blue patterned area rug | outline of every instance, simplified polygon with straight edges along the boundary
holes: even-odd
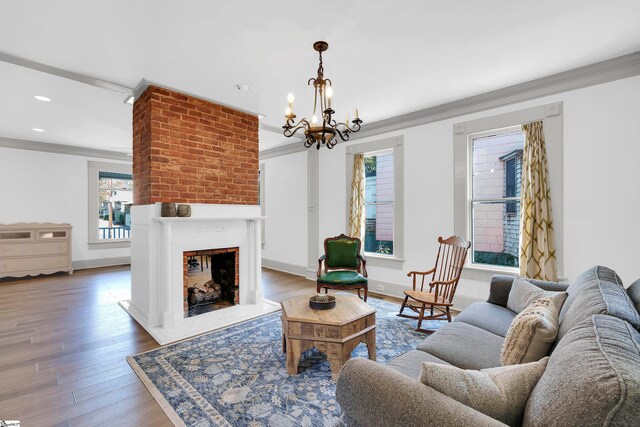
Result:
[[[334,426],[338,421],[341,411],[335,400],[335,382],[331,380],[331,372],[326,356],[314,349],[306,352],[301,359],[299,376],[291,376],[287,374],[281,340],[282,334],[280,312],[269,315],[130,357],[128,361],[174,424],[199,427],[212,426],[293,426],[316,427]],[[397,317],[399,305],[371,298],[367,302],[377,310],[376,319],[377,361],[384,364],[399,355],[414,348],[426,335],[415,331],[416,320]],[[367,357],[367,348],[361,343],[353,352],[352,357]],[[443,322],[430,320],[428,327],[437,328]]]

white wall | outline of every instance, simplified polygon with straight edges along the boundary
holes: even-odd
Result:
[[[262,256],[266,266],[272,266],[276,268],[286,268],[278,264],[284,264],[297,267],[295,271],[299,272],[307,267],[308,236],[307,229],[308,223],[307,152],[299,152],[293,154],[262,160],[264,164],[265,189],[265,239]]]
[[[357,140],[358,143],[403,135],[405,147],[405,263],[402,269],[369,267],[370,279],[409,287],[406,271],[432,266],[437,248],[437,236],[453,234],[453,187],[453,124],[465,121],[557,102],[563,102],[564,161],[562,167],[553,169],[564,174],[564,231],[555,237],[564,241],[564,273],[570,279],[595,264],[606,265],[616,270],[627,286],[639,277],[640,242],[640,190],[640,76],[629,78],[482,112]],[[332,150],[320,150],[320,240],[346,230],[346,186],[345,145],[340,144]],[[458,290],[459,300],[484,299],[488,296],[488,283],[464,278]],[[294,163],[292,155],[281,158],[279,165],[285,169]],[[267,206],[271,203],[267,192]]]
[[[112,160],[108,160],[78,156],[16,149],[0,148],[0,223],[5,224],[19,222],[42,222],[69,223],[73,226],[72,237],[72,257],[74,262],[129,257],[130,248],[90,249],[88,242],[88,160],[96,160],[115,163],[125,163]]]
[[[640,277],[640,166],[640,76],[569,93],[565,100],[564,155],[565,209],[565,272],[571,278],[593,264],[606,265],[616,270],[627,286]]]
[[[379,281],[409,285],[406,272],[427,266],[434,261],[438,235],[453,233],[453,150],[451,144],[453,134],[451,124],[438,123],[431,125],[417,127],[364,139],[357,139],[358,143],[378,140],[393,136],[404,135],[404,198],[405,202],[404,211],[405,224],[404,251],[406,261],[402,270],[367,265],[370,278]],[[320,239],[346,231],[346,182],[347,178],[345,145],[338,145],[332,150],[321,150],[320,165]]]

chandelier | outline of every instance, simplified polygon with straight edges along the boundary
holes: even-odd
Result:
[[[358,116],[358,109],[355,110],[355,117],[350,127],[348,113],[344,123],[337,122],[333,117],[335,112],[332,108],[333,89],[331,80],[324,77],[324,72],[322,58],[322,53],[328,49],[328,43],[321,41],[316,41],[312,47],[319,53],[319,65],[316,78],[309,78],[308,85],[313,84],[315,93],[312,119],[301,118],[296,124],[293,108],[294,98],[293,94],[288,94],[288,106],[285,111],[286,123],[283,127],[285,137],[291,137],[303,128],[305,137],[304,146],[308,148],[315,144],[318,150],[323,143],[330,149],[338,143],[337,136],[343,141],[347,141],[352,133],[358,132],[361,128],[362,121]],[[321,116],[317,117],[319,111]]]

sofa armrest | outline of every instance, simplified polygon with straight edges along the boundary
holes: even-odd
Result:
[[[344,421],[350,426],[414,426],[437,425],[447,426],[460,425],[489,426],[504,426],[504,424],[429,387],[412,378],[385,366],[363,358],[356,358],[348,361],[342,369],[337,380],[336,399],[342,408]]]
[[[506,308],[510,290],[515,276],[499,275],[494,275],[491,280],[490,285],[490,293],[487,302],[505,307]],[[533,279],[524,279],[544,290],[557,292],[566,291],[569,285],[564,283],[537,280]]]

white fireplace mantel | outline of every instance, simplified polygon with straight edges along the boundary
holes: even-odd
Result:
[[[261,223],[264,218],[260,213],[260,206],[228,205],[192,205],[192,217],[160,217],[160,205],[133,206],[132,211],[132,242],[131,246],[132,272],[131,299],[120,303],[161,345],[224,327],[278,310],[280,305],[264,299],[261,284]],[[188,251],[239,247],[239,305],[185,318],[183,300],[183,252]]]

